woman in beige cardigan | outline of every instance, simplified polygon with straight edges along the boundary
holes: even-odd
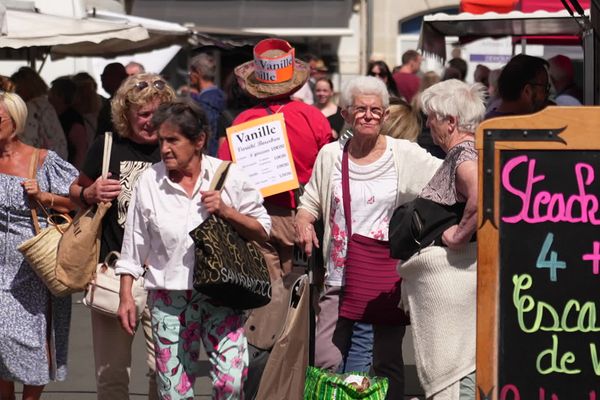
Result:
[[[382,134],[382,125],[388,116],[389,96],[384,83],[373,77],[358,77],[347,84],[342,93],[342,114],[352,129],[353,135],[348,144],[348,169],[352,215],[352,231],[374,239],[387,240],[388,221],[398,205],[414,199],[442,162],[431,156],[414,143],[389,137]],[[306,185],[297,216],[295,226],[298,242],[307,254],[311,254],[314,246],[322,248],[326,266],[325,289],[320,298],[316,337],[315,362],[318,367],[336,371],[342,363],[348,348],[354,321],[339,316],[338,311],[340,296],[344,282],[344,265],[348,240],[341,197],[342,188],[341,161],[345,143],[335,142],[324,146],[317,158],[310,181]],[[373,347],[373,374],[389,378],[390,384],[388,394],[389,399],[403,399],[404,386],[402,352],[402,341],[406,327],[402,325],[375,325]],[[325,226],[322,246],[318,241],[312,224],[321,217]]]

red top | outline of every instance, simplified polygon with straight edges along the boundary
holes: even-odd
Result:
[[[326,117],[315,107],[306,104],[300,101],[284,100],[280,100],[272,102],[260,104],[239,114],[233,122],[234,126],[258,118],[280,112],[284,117],[286,129],[298,179],[301,184],[306,184],[310,178],[315,160],[320,149],[332,140],[331,127]],[[288,208],[296,208],[293,190],[264,198],[266,202]],[[217,156],[224,160],[232,160],[228,142],[226,140],[219,149]]]
[[[404,97],[406,101],[410,103],[415,94],[418,92],[420,85],[420,78],[416,74],[400,72],[396,72],[393,76],[399,94]]]

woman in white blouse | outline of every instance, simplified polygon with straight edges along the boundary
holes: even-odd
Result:
[[[374,240],[387,241],[389,220],[396,207],[415,198],[442,162],[429,155],[415,143],[382,135],[382,124],[388,118],[389,94],[384,82],[374,77],[358,77],[349,82],[342,91],[342,115],[354,134],[348,143],[334,142],[323,147],[317,157],[311,178],[305,188],[295,222],[298,242],[309,256],[314,246],[321,247],[326,265],[325,289],[320,298],[316,333],[315,354],[315,365],[337,372],[347,355],[354,324],[358,322],[370,322],[360,318],[352,320],[339,315],[343,288],[346,284],[345,279],[349,231]],[[402,341],[406,328],[401,322],[393,324],[373,324],[373,374],[389,378],[388,399],[404,399],[404,385],[402,351]],[[351,231],[346,225],[344,209],[343,168],[342,164],[347,165]],[[319,245],[312,223],[321,218],[325,225],[323,243]],[[364,285],[372,283],[366,278]],[[370,304],[363,304],[366,310]]]
[[[248,240],[264,241],[268,238],[271,222],[262,204],[263,200],[259,192],[234,164],[230,168],[222,192],[208,190],[216,170],[222,161],[202,154],[208,140],[209,130],[204,112],[193,102],[181,101],[160,106],[153,118],[153,123],[157,126],[162,162],[153,165],[140,176],[129,207],[121,256],[116,265],[116,272],[121,275],[121,286],[119,316],[123,329],[132,334],[136,323],[135,306],[131,291],[133,281],[145,273],[145,286],[149,292],[148,301],[151,312],[156,355],[158,391],[161,399],[185,399],[194,397],[193,387],[198,371],[198,354],[201,340],[209,356],[214,399],[240,399],[248,365],[247,345],[243,329],[244,312],[223,306],[193,289],[194,245],[189,233],[213,213],[230,222],[238,232]]]

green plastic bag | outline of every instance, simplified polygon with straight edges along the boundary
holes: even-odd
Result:
[[[360,392],[355,389],[344,382],[344,378],[351,374],[335,374],[316,368],[308,366],[306,374],[304,396],[304,400],[353,400],[357,399],[372,400],[384,400],[388,389],[388,382],[387,378],[374,377],[374,378],[369,377],[371,384],[367,390]],[[351,375],[359,375],[366,376],[368,375],[356,372],[352,372]]]

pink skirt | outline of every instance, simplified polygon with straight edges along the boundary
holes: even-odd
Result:
[[[400,287],[401,278],[396,271],[396,267],[399,261],[390,257],[389,242],[375,239],[356,234],[353,234],[348,244],[345,266],[345,282],[339,312],[340,316],[351,320],[384,325],[406,325],[410,323],[406,314],[398,308],[401,297]]]

